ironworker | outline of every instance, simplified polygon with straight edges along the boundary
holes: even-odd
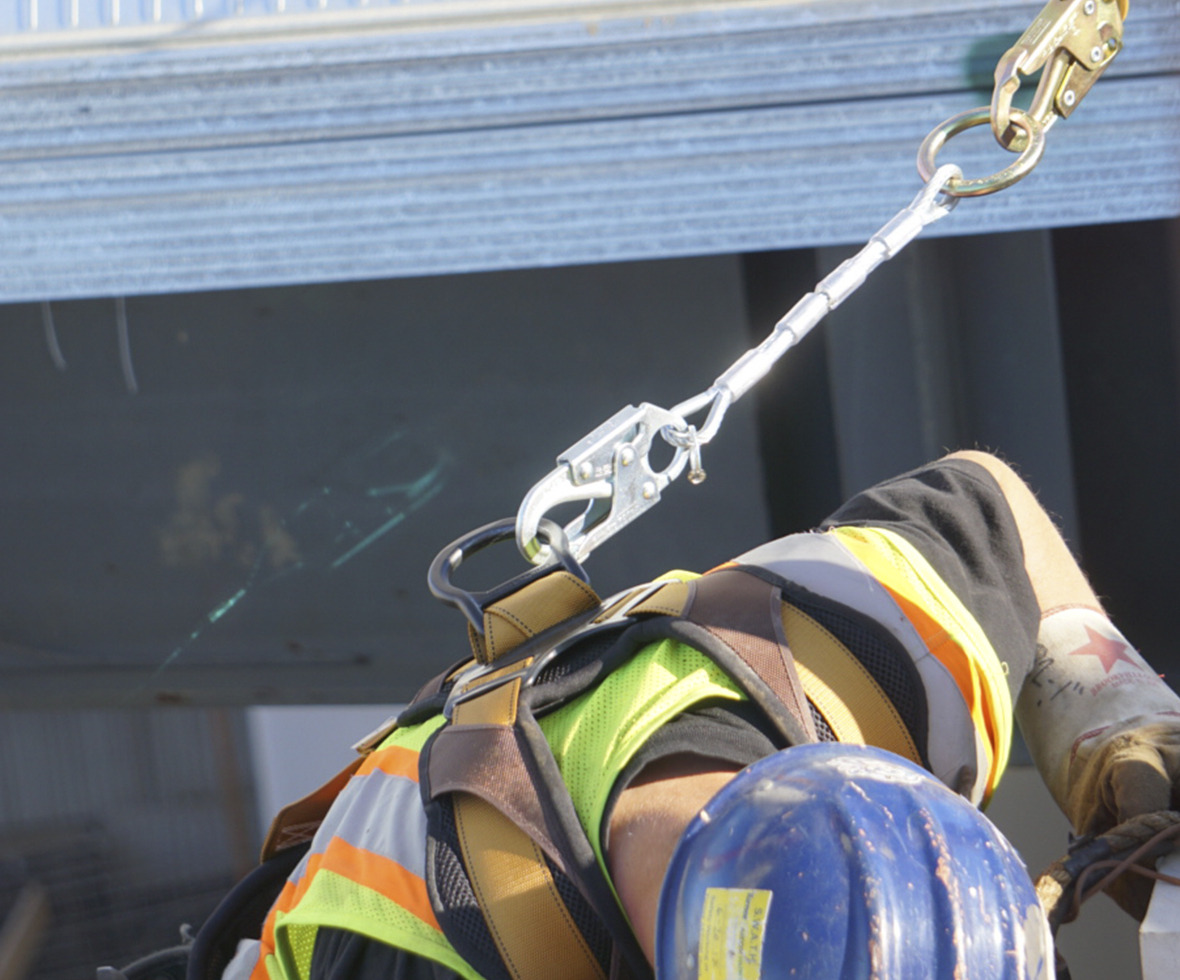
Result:
[[[689,825],[748,766],[773,757],[787,773],[808,742],[875,746],[916,766],[974,806],[985,804],[1001,780],[1018,720],[1038,769],[1077,834],[1099,832],[1131,816],[1175,806],[1180,772],[1180,701],[1112,623],[1050,518],[1015,471],[992,454],[962,451],[856,495],[815,530],[769,542],[700,577],[679,573],[604,603],[575,574],[555,571],[486,607],[483,632],[472,630],[475,663],[443,674],[330,785],[281,814],[264,849],[268,859],[207,923],[195,946],[188,976],[204,978],[427,978],[642,977],[657,958],[657,910],[666,870]],[[1127,911],[1142,917],[1149,885],[1116,896]],[[931,876],[939,872],[934,848],[923,857]]]

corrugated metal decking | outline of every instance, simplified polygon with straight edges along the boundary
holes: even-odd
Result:
[[[392,5],[263,3],[100,3],[53,4],[27,0],[0,27],[0,215],[0,301],[36,300],[459,272],[858,242],[910,199],[918,186],[913,161],[920,138],[947,115],[986,102],[994,60],[1035,15],[1037,3],[829,0],[783,3],[425,3]],[[963,207],[937,229],[938,235],[1162,217],[1180,213],[1180,4],[1173,0],[1135,0],[1128,23],[1127,48],[1072,120],[1053,129],[1040,170],[1016,189]],[[976,174],[1003,164],[982,135],[957,138],[943,154]]]

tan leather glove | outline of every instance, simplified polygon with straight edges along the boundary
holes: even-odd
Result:
[[[1076,830],[1085,835],[1101,833],[1132,817],[1159,810],[1177,809],[1180,805],[1180,717],[1171,722],[1156,717],[1121,725],[1102,732],[1096,739],[1096,747],[1083,754],[1083,746],[1079,746],[1070,769],[1066,813]]]
[[[1180,809],[1180,718],[1162,721],[1157,718],[1138,719],[1099,732],[1089,740],[1085,735],[1077,747],[1070,768],[1066,813],[1075,829],[1084,836],[1101,834],[1131,818],[1158,811]],[[1141,922],[1146,914],[1154,883],[1151,879],[1129,872],[1117,879],[1107,891],[1126,912]]]
[[[1017,716],[1034,759],[1053,796],[1078,834],[1102,833],[1128,818],[1180,805],[1180,700],[1102,614],[1086,609],[1070,609],[1046,618],[1042,623],[1036,665],[1024,685],[1017,706]],[[1111,893],[1124,909],[1141,920],[1151,893],[1152,881],[1127,873]]]

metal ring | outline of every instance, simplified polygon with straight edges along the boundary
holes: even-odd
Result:
[[[480,591],[464,590],[453,584],[452,575],[466,558],[492,545],[514,537],[516,521],[509,518],[478,528],[439,551],[428,571],[427,580],[431,593],[446,604],[460,610],[479,634],[483,636],[483,612],[488,606],[560,566],[587,584],[589,579],[580,563],[573,557],[564,529],[549,519],[540,519],[537,536],[549,546],[549,553],[546,561],[491,589]]]
[[[1027,145],[1012,165],[989,176],[975,179],[955,178],[949,179],[943,189],[946,194],[956,197],[969,197],[986,195],[1008,187],[1028,175],[1041,159],[1045,146],[1045,130],[1035,119],[1023,110],[1013,107],[1010,111],[1011,121],[1027,135]],[[929,181],[936,171],[936,156],[946,142],[963,131],[990,122],[991,116],[990,107],[982,107],[953,116],[934,129],[924,140],[918,152],[917,167],[924,181]]]

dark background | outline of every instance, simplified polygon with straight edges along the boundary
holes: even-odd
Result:
[[[0,703],[16,706],[397,702],[463,652],[462,620],[425,593],[425,570],[438,549],[475,526],[514,514],[524,492],[553,466],[556,455],[628,402],[673,405],[702,389],[851,250],[806,248],[787,252],[389,281],[132,298],[126,304],[128,342],[121,352],[115,302],[100,300],[2,307],[6,354],[0,369]],[[1001,451],[1030,480],[1063,528],[1126,634],[1166,673],[1176,670],[1171,621],[1180,520],[1175,503],[1180,449],[1177,385],[1177,226],[1175,221],[921,240],[879,271],[737,406],[704,457],[710,477],[700,489],[674,483],[660,505],[594,554],[587,567],[604,593],[675,567],[708,568],[766,536],[812,526],[846,495],[950,449],[975,446]],[[511,563],[477,563],[459,578],[468,587],[491,585]]]

